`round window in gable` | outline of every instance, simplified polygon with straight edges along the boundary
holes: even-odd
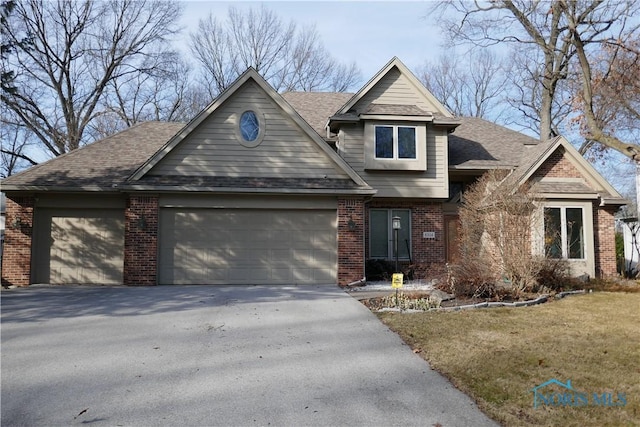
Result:
[[[265,128],[263,115],[253,110],[247,110],[237,116],[237,123],[236,134],[240,144],[246,147],[251,148],[257,147],[261,143],[264,136],[264,132]]]

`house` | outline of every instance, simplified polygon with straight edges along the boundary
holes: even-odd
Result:
[[[277,93],[255,70],[249,69],[188,124],[146,122],[5,179],[1,188],[7,195],[7,227],[2,273],[3,285],[27,285],[35,283],[122,283],[130,285],[181,284],[348,284],[364,277],[366,259],[393,259],[392,218],[400,218],[398,255],[401,261],[442,266],[456,255],[457,209],[462,189],[488,169],[508,169],[522,182],[534,183],[546,199],[541,205],[551,222],[531,231],[533,240],[543,240],[545,226],[559,230],[553,256],[568,258],[576,274],[607,276],[616,274],[613,213],[626,201],[561,137],[542,143],[535,139],[480,119],[454,117],[397,58],[393,59],[356,93]]]

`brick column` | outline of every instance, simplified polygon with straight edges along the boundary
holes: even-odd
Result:
[[[128,199],[125,214],[124,282],[127,285],[157,285],[157,277],[158,223],[159,208],[157,196],[141,195],[131,195]]]
[[[615,277],[617,274],[616,263],[615,240],[615,226],[614,213],[618,208],[612,208],[600,207],[598,203],[594,203],[593,213],[594,215],[594,238],[595,266],[596,276],[602,278]]]
[[[363,199],[341,198],[338,201],[338,284],[343,286],[361,279],[364,277],[364,224],[364,203]]]
[[[30,284],[31,262],[31,253],[33,230],[34,199],[32,196],[24,197],[17,197],[7,196],[6,202],[5,237],[2,261],[2,276],[1,281],[3,286],[27,286]]]

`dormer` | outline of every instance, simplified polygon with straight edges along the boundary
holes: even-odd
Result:
[[[426,172],[430,162],[427,160],[428,150],[429,132],[434,132],[434,126],[447,126],[452,129],[457,125],[452,115],[418,80],[404,65],[398,58],[394,58],[334,115],[330,117],[327,126],[330,133],[339,135],[343,127],[357,125],[363,129],[362,154],[364,170],[371,171],[387,170],[392,171],[405,171]]]

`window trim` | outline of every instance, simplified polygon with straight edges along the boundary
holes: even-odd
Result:
[[[371,170],[408,171],[423,172],[427,171],[427,123],[422,123],[417,120],[409,120],[405,121],[395,120],[366,120],[364,123],[364,142],[363,147],[364,153],[364,170]],[[393,127],[396,137],[394,138],[395,152],[394,158],[376,158],[376,151],[375,135],[377,126],[388,127]],[[397,158],[397,129],[401,127],[413,128],[415,132],[415,158]]]
[[[412,239],[412,226],[411,222],[412,218],[412,210],[408,208],[370,208],[368,215],[368,259],[395,260],[393,246],[393,238],[392,219],[394,211],[403,211],[408,213],[408,230],[409,252],[406,256],[400,256],[400,240],[398,243],[398,261],[408,261],[411,259]],[[373,255],[372,246],[372,223],[371,216],[374,211],[386,211],[387,215],[387,256],[383,257]]]
[[[409,161],[418,162],[418,127],[414,125],[392,124],[375,124],[373,133],[374,139],[373,143],[374,145],[374,158],[378,161]],[[392,128],[392,157],[377,157],[377,129],[382,127]],[[413,129],[414,133],[414,142],[413,140],[415,157],[411,158],[412,157],[403,158],[399,157],[399,128],[404,128]]]
[[[265,123],[264,114],[257,109],[250,107],[251,108],[246,108],[235,114],[235,123],[234,128],[235,132],[235,136],[239,143],[243,146],[247,148],[254,148],[260,145],[263,141],[265,134]],[[242,132],[241,127],[241,120],[244,114],[249,112],[253,113],[256,117],[258,121],[259,128],[257,137],[251,141],[245,139]]]

